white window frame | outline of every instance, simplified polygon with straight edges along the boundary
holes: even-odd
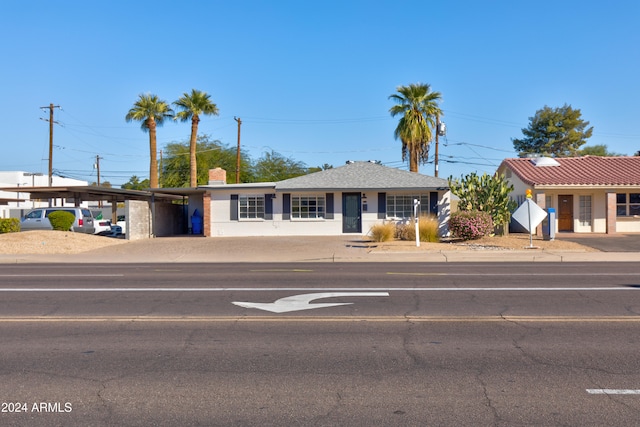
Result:
[[[291,194],[291,220],[324,220],[326,217],[326,195],[301,194],[295,195]]]
[[[414,217],[414,200],[416,199],[420,200],[420,204],[418,208],[418,215],[419,217],[422,211],[429,212],[429,194],[427,193],[414,194],[404,193],[387,193],[386,198],[386,219],[408,219]],[[402,207],[398,206],[399,198],[403,198],[400,203]]]
[[[592,199],[591,195],[579,195],[579,223],[581,226],[592,227]]]
[[[264,195],[253,195],[247,194],[247,195],[238,195],[238,216],[239,220],[264,220],[265,214],[265,199]]]

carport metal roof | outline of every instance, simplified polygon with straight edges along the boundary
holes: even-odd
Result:
[[[179,200],[189,195],[189,188],[185,188],[181,194],[176,188],[164,193],[163,189],[143,190],[130,190],[104,187],[90,186],[57,186],[55,187],[22,187],[0,188],[0,190],[12,192],[29,193],[33,199],[73,198],[79,201],[94,201],[107,200],[113,202],[123,202],[127,200],[153,201],[168,201]]]

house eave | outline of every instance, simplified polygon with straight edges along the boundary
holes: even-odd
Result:
[[[638,189],[640,186],[628,185],[618,185],[584,184],[530,184],[534,189],[541,190],[563,190],[567,189],[578,190],[587,189],[594,190],[592,189],[601,190],[615,190]]]
[[[394,191],[448,191],[450,187],[438,187],[430,186],[426,187],[422,186],[414,187],[400,187],[396,186],[392,187],[282,187],[276,186],[276,192],[280,193],[285,192],[303,192],[307,191],[312,192],[348,192],[371,191],[381,192]]]
[[[274,182],[260,182],[256,183],[242,183],[211,185],[202,185],[197,188],[202,189],[208,191],[222,191],[231,189],[240,190],[263,189],[275,189],[276,185]]]

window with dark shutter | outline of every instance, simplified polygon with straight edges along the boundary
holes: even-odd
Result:
[[[273,198],[276,196],[273,194],[265,194],[264,218],[266,220],[272,220],[273,218]]]
[[[289,220],[291,216],[291,194],[287,193],[283,193],[283,202],[282,219],[285,220]]]
[[[381,192],[379,193],[378,194],[378,219],[385,219],[386,217],[386,193],[382,192]]]
[[[238,197],[240,197],[236,194],[232,194],[230,197],[230,220],[234,220],[235,221],[239,220],[238,207]]]
[[[334,219],[334,194],[332,193],[326,193],[326,206],[325,219]]]

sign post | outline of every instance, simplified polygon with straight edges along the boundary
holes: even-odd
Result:
[[[415,227],[416,243],[416,247],[420,247],[419,222],[418,211],[418,206],[420,205],[420,201],[418,199],[414,199],[414,209]]]
[[[526,201],[513,213],[512,218],[522,225],[530,234],[530,243],[529,248],[534,248],[532,241],[532,237],[533,229],[539,225],[547,216],[547,212],[536,204],[532,199],[531,189],[526,189]]]

